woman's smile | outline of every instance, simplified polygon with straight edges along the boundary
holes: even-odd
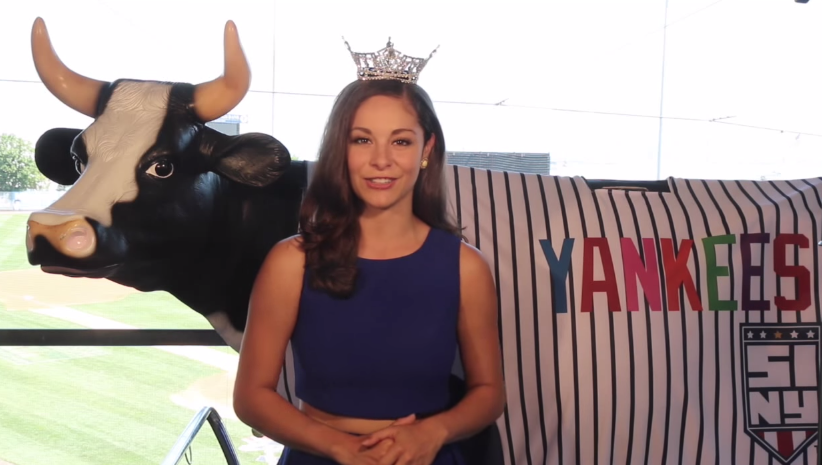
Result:
[[[370,189],[385,190],[392,188],[396,183],[396,178],[384,177],[379,177],[375,178],[366,178],[366,184]]]

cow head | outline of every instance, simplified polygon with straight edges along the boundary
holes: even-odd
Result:
[[[122,283],[124,273],[139,274],[141,268],[154,274],[183,253],[195,251],[202,241],[213,240],[221,220],[213,215],[226,189],[263,187],[276,181],[291,164],[288,150],[272,136],[257,133],[227,136],[204,125],[226,114],[241,101],[250,86],[250,72],[234,23],[228,22],[225,29],[224,74],[215,80],[197,85],[151,81],[119,80],[110,83],[94,80],[71,71],[56,55],[43,20],[38,17],[32,29],[32,54],[37,71],[48,90],[67,106],[94,119],[86,129],[52,129],[43,134],[35,146],[35,162],[42,173],[57,184],[72,185],[59,200],[45,210],[30,214],[26,239],[29,263],[41,266],[44,271],[74,276],[105,277]],[[143,291],[159,287],[145,281]]]

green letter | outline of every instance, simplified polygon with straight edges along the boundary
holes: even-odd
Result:
[[[703,238],[703,245],[705,249],[707,282],[709,302],[709,310],[732,310],[734,311],[738,309],[738,302],[735,300],[720,300],[718,294],[718,285],[717,281],[719,277],[729,276],[729,266],[716,266],[716,255],[715,246],[719,244],[735,244],[735,235],[723,235]]]

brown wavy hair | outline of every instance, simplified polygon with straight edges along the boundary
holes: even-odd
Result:
[[[421,171],[413,189],[413,214],[431,227],[444,230],[461,237],[461,230],[449,216],[445,172],[445,144],[443,132],[429,95],[418,84],[408,84],[393,80],[379,80],[365,81],[357,80],[345,87],[337,97],[326,125],[314,172],[300,211],[300,230],[301,244],[305,254],[305,268],[312,288],[343,298],[351,295],[355,287],[360,234],[359,219],[364,206],[351,186],[347,161],[347,153],[354,116],[361,103],[374,96],[391,96],[406,99],[415,110],[427,144],[432,136],[436,138],[426,169]]]

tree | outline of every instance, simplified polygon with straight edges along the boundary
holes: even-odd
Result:
[[[22,138],[9,134],[0,134],[0,191],[20,191],[31,189],[43,188],[48,184],[48,180],[39,172],[33,158],[33,148],[31,144]]]

